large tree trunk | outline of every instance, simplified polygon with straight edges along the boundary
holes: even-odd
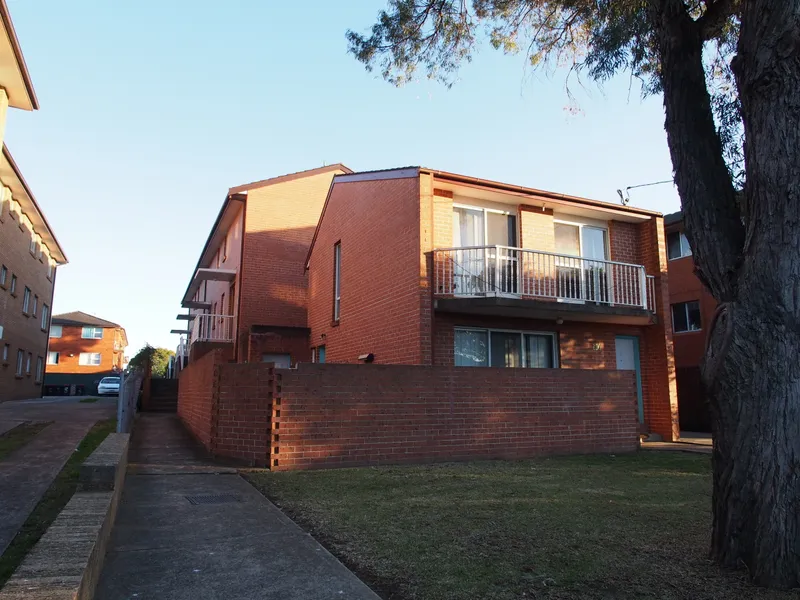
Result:
[[[746,567],[755,583],[778,587],[800,587],[800,221],[800,2],[796,0],[744,0],[739,51],[734,67],[743,108],[746,145],[746,230],[742,224],[730,177],[720,169],[722,155],[713,125],[701,63],[702,42],[700,28],[687,16],[682,0],[650,0],[662,64],[668,140],[689,235],[699,274],[721,305],[703,365],[703,375],[710,398],[715,445],[714,452],[712,557],[725,567]]]

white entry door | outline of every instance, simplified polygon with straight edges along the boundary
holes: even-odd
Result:
[[[632,336],[618,336],[615,338],[617,370],[630,370],[635,371],[636,378],[637,398],[639,422],[643,423],[644,419],[641,374],[639,344],[639,338]]]

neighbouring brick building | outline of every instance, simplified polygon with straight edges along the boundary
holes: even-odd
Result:
[[[4,142],[7,108],[35,110],[39,107],[6,4],[0,0],[0,128],[2,151],[0,158],[0,401],[39,397],[41,393],[48,339],[48,331],[57,266],[66,264],[67,259],[41,209]]]
[[[670,311],[673,327],[676,374],[681,428],[688,431],[710,432],[710,416],[707,402],[700,379],[700,366],[704,353],[706,328],[711,321],[717,306],[717,302],[695,274],[694,263],[691,249],[684,233],[683,214],[679,212],[664,216],[668,255],[668,268],[670,280],[669,293]]]
[[[227,359],[242,362],[270,361],[287,366],[311,359],[308,332],[306,279],[303,266],[333,175],[350,173],[341,163],[328,166],[230,188],[207,240],[181,304],[189,312],[177,316],[188,324],[187,328],[172,330],[188,338],[179,353],[185,348],[190,363],[212,349],[220,348]]]
[[[45,390],[48,395],[58,395],[69,393],[71,386],[75,386],[74,392],[80,395],[97,393],[97,385],[104,376],[117,375],[123,370],[125,359],[125,349],[128,344],[125,329],[116,323],[102,319],[79,311],[52,316],[49,334],[50,340],[46,363]]]
[[[417,167],[335,175],[306,262],[308,273],[308,319],[313,361],[343,363],[367,362],[410,365],[612,370],[635,371],[640,427],[670,440],[679,436],[668,285],[667,256],[662,215],[658,213]],[[579,391],[566,386],[559,390],[565,400]],[[531,395],[543,392],[532,386]]]

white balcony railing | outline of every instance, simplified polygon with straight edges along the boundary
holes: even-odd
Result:
[[[609,305],[636,307],[655,312],[655,278],[647,275],[644,267],[640,265],[600,260],[497,245],[439,249],[433,250],[434,294],[438,296],[472,297],[497,296],[540,298],[568,302],[588,302]]]
[[[192,331],[190,340],[190,344],[200,341],[211,342],[233,342],[234,338],[235,316],[231,315],[211,314],[198,314],[193,320]]]

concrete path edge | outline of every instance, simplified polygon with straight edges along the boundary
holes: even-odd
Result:
[[[78,490],[26,557],[0,592],[0,600],[41,600],[57,598],[90,600],[94,597],[124,484],[129,444],[129,434],[111,433],[81,465]]]

